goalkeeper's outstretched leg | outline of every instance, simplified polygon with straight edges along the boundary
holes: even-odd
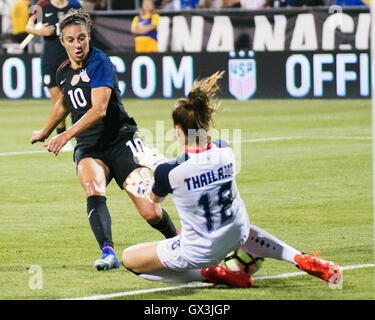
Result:
[[[310,255],[304,253],[296,249],[264,230],[256,226],[252,225],[250,227],[248,239],[242,247],[242,250],[251,255],[264,258],[271,258],[286,261],[291,263],[301,270],[309,274],[331,283],[336,284],[340,282],[342,278],[342,274],[339,267],[335,263],[316,257],[319,252],[314,253]]]

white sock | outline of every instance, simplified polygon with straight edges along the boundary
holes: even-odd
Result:
[[[204,278],[201,274],[201,269],[195,269],[180,271],[174,271],[166,269],[167,270],[160,271],[159,273],[151,274],[139,274],[142,278],[153,281],[160,281],[174,283],[186,283],[196,281],[202,281],[205,279]]]
[[[249,236],[246,242],[242,247],[244,251],[252,255],[259,257],[268,258],[266,257],[290,262],[296,265],[294,258],[296,254],[301,254],[301,252],[290,246],[267,232],[256,226],[252,225],[251,224],[250,229]]]

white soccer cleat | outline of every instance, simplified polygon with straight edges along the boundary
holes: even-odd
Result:
[[[94,268],[99,271],[104,270],[116,269],[119,268],[119,263],[117,258],[114,252],[113,248],[107,246],[103,248],[102,249],[102,257],[94,262]]]

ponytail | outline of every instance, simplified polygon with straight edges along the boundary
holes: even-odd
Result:
[[[180,125],[186,137],[188,138],[189,130],[202,131],[208,132],[213,121],[212,118],[215,113],[221,104],[216,99],[216,94],[219,89],[218,80],[223,77],[224,71],[217,72],[211,76],[198,81],[194,81],[193,86],[191,90],[186,98],[179,99],[175,105],[172,115],[174,125]]]

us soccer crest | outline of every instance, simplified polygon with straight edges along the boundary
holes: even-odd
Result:
[[[83,80],[81,81],[88,82],[90,81],[90,79],[86,71],[86,69],[82,70],[80,73],[80,78]]]
[[[228,65],[229,87],[229,91],[236,99],[241,100],[247,100],[252,97],[255,93],[257,88],[256,65],[256,60],[252,57],[254,57],[254,52],[250,51],[246,54],[243,50],[237,53],[233,52],[230,53],[230,58],[228,61]]]
[[[79,82],[80,80],[80,76],[79,74],[75,74],[75,76],[74,74],[71,80],[71,84],[72,86],[76,86]]]

